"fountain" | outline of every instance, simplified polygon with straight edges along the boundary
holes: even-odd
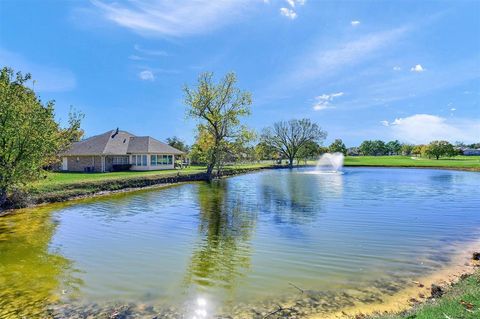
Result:
[[[326,153],[321,156],[318,161],[316,165],[316,171],[319,172],[338,172],[342,170],[344,160],[344,156],[343,154],[339,152],[334,152],[336,153]]]

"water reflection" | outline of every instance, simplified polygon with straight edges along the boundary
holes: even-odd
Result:
[[[225,180],[209,184],[200,184],[197,189],[199,214],[198,239],[194,247],[186,273],[185,284],[198,291],[208,293],[210,287],[222,288],[230,295],[234,294],[236,283],[240,277],[244,276],[250,265],[251,248],[250,239],[255,228],[256,218],[255,212],[246,207],[240,199],[236,197],[234,192],[229,192]]]
[[[73,294],[82,283],[74,277],[72,262],[64,257],[54,249],[49,246],[52,237],[58,225],[47,208],[33,209],[27,213],[17,214],[0,219],[0,318],[21,318],[44,317],[47,304],[61,299],[61,292],[68,294]]]
[[[333,198],[341,197],[343,190],[343,174],[337,173],[325,173],[307,172],[302,171],[298,172],[283,174],[263,174],[261,182],[258,190],[259,196],[259,204],[263,212],[267,212],[274,215],[274,222],[280,224],[305,224],[313,222],[318,215],[326,212],[324,202]]]

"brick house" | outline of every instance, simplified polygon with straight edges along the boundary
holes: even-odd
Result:
[[[153,138],[149,136],[136,136],[128,132],[116,129],[86,139],[72,144],[71,148],[60,155],[62,159],[61,171],[89,172],[105,172],[119,170],[151,170],[174,169],[175,156],[180,156],[185,153]]]

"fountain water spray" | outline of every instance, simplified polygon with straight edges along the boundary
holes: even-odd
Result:
[[[336,153],[326,153],[321,156],[318,161],[316,167],[316,171],[333,172],[337,172],[342,170],[343,166],[344,159],[344,155],[343,154],[339,152],[334,152]]]

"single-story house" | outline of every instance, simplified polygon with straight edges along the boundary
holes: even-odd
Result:
[[[479,156],[480,154],[480,149],[464,148],[466,149],[462,149],[462,151],[463,155],[468,156]]]
[[[184,154],[183,152],[149,136],[136,136],[128,132],[116,129],[73,143],[70,149],[60,155],[62,159],[61,171],[90,172],[104,172],[129,169],[132,170],[151,170],[174,169],[175,156],[179,156]]]

